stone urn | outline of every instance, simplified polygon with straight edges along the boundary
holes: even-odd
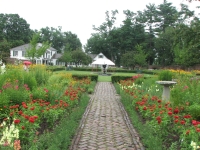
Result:
[[[156,81],[156,83],[162,85],[163,87],[162,100],[167,101],[171,100],[170,99],[170,86],[177,83],[178,82],[172,81]]]

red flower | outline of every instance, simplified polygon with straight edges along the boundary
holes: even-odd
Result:
[[[23,117],[28,120],[30,118],[28,117],[30,116],[26,115]]]
[[[26,109],[29,107],[25,104],[21,105]]]
[[[145,106],[144,105],[143,110],[147,110],[147,107]]]
[[[168,108],[169,111],[173,110],[171,109],[173,108]]]
[[[196,131],[199,132],[200,132],[200,128],[196,128]]]
[[[163,120],[158,120],[158,124],[160,124],[162,121]]]
[[[21,115],[24,113],[20,110],[19,112],[18,110],[18,114]]]
[[[30,123],[34,123],[35,122],[35,118],[33,117],[29,117],[29,121]]]
[[[11,111],[10,116],[13,116],[14,114],[14,112],[12,112]]]
[[[20,122],[20,120],[19,119],[15,119],[14,122],[15,124],[19,124]]]
[[[194,126],[198,125],[198,121],[194,120],[192,120],[192,123]]]
[[[173,114],[170,110],[168,113],[169,117],[170,116]]]
[[[178,119],[180,117],[178,116],[174,116],[175,119]]]
[[[178,114],[179,113],[179,109],[177,108],[175,109],[174,110],[174,114]]]
[[[175,119],[174,122],[177,123],[180,121],[177,119]]]
[[[24,126],[21,127],[23,131],[25,128]]]
[[[187,136],[190,132],[190,130],[187,130],[186,132]]]
[[[191,115],[186,115],[183,117],[187,119],[191,118]]]
[[[36,108],[34,106],[30,108],[30,110],[34,110]]]
[[[161,120],[161,117],[159,115],[157,118],[156,116],[156,120]]]
[[[160,103],[163,101],[161,100],[156,101],[159,103]]]
[[[35,119],[37,119],[39,117],[37,116],[31,116]]]
[[[183,120],[180,122],[183,126],[185,123],[185,121]]]

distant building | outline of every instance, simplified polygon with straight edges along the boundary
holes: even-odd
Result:
[[[35,58],[36,62],[36,64],[49,64],[56,65],[57,62],[58,64],[57,59],[58,59],[60,55],[57,56],[57,50],[55,48],[51,47],[49,48],[48,48],[44,54],[40,57],[39,58]],[[23,61],[28,60],[30,59],[26,57],[26,52],[27,50],[30,46],[30,44],[26,44],[10,49],[10,58],[17,60]],[[39,47],[43,45],[40,43],[37,44],[38,48]]]

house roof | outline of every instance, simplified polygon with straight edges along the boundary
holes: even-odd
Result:
[[[61,57],[63,55],[61,53],[57,53],[53,55],[52,58],[53,59],[57,59]]]
[[[88,57],[89,55],[92,59],[92,60],[98,55],[96,54],[88,54]]]
[[[9,50],[18,51],[26,51],[30,46],[29,42],[28,44],[26,44],[19,46],[15,47]],[[46,50],[57,51],[55,48],[51,47]],[[41,46],[42,44],[43,43],[38,43],[38,46]]]
[[[11,49],[9,50],[19,51],[23,51],[29,48],[30,44],[23,44],[25,45],[18,46]]]

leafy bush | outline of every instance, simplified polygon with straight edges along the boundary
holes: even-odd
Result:
[[[188,110],[191,115],[192,115],[194,119],[198,119],[199,121],[200,117],[200,105],[196,104],[189,106]]]
[[[4,92],[7,96],[8,94],[9,99],[11,103],[11,105],[21,104],[23,102],[29,100],[30,96],[30,92],[28,87],[27,85],[21,86],[16,85],[12,85],[9,83],[8,83],[3,86]]]
[[[161,71],[158,75],[158,79],[162,81],[171,81],[172,79],[173,73],[172,72],[167,70],[165,70]]]
[[[35,78],[35,77],[30,74],[25,72],[24,75],[24,84],[27,84],[31,91],[34,87],[36,87],[37,86],[37,82]]]
[[[134,83],[139,85],[143,83],[144,82],[144,78],[138,78],[136,79],[135,79]]]

